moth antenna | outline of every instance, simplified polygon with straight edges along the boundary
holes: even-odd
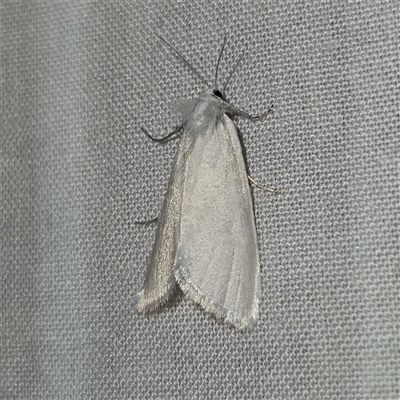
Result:
[[[154,32],[154,34],[166,44],[170,49],[174,51],[177,56],[182,60],[202,82],[208,87],[210,86],[208,83],[198,72],[179,52],[161,36]]]
[[[224,48],[226,43],[227,38],[227,34],[226,36],[225,34],[224,39],[220,52],[216,67],[215,75],[214,86],[215,89],[218,89],[217,84],[218,70],[219,66],[222,56]]]
[[[239,58],[238,62],[236,64],[233,68],[227,79],[227,80],[223,87],[222,92],[225,93],[225,91],[231,78],[240,64],[241,64],[243,57],[243,53]]]

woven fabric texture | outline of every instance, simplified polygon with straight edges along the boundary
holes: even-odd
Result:
[[[400,165],[400,9],[398,1],[311,2],[295,1],[201,1],[64,2],[2,1],[1,139],[1,261],[1,399],[400,399],[400,285],[399,281]],[[162,205],[176,148],[176,140],[163,145],[153,143],[139,130],[142,125],[158,137],[170,132],[180,121],[173,104],[178,98],[195,98],[205,87],[153,33],[159,33],[189,60],[210,83],[225,33],[229,37],[220,67],[221,83],[242,56],[242,60],[226,92],[230,103],[254,115],[274,104],[274,113],[262,122],[235,121],[243,137],[250,172],[259,182],[279,188],[277,195],[253,188],[261,257],[262,296],[259,322],[251,332],[241,332],[220,323],[179,294],[173,303],[149,317],[133,313],[132,297],[142,287],[155,234],[155,226],[137,226],[134,221],[156,218]]]

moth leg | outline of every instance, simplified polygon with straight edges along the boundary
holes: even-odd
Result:
[[[266,187],[266,186],[261,184],[254,179],[254,178],[249,175],[248,176],[249,181],[257,187],[258,187],[264,190],[272,193],[276,193],[278,190],[276,188],[272,187]]]
[[[154,223],[157,223],[159,218],[160,217],[156,217],[156,218],[150,220],[144,221],[135,221],[134,223],[138,225],[150,225]]]
[[[258,121],[264,118],[268,115],[273,111],[273,104],[271,104],[270,108],[262,114],[261,115],[253,116],[241,110],[240,109],[230,105],[229,110],[233,115],[243,117],[252,121]]]
[[[154,138],[145,128],[141,127],[141,130],[152,140],[159,143],[165,143],[171,140],[176,139],[175,135],[178,135],[179,137],[179,132],[183,127],[183,125],[179,125],[174,131],[167,135],[162,138]]]

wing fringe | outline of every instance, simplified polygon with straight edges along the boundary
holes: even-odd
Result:
[[[187,296],[193,301],[201,306],[206,311],[212,314],[217,318],[223,320],[227,323],[232,325],[240,330],[251,329],[258,322],[259,308],[259,302],[257,298],[255,304],[252,314],[248,318],[244,319],[241,318],[231,311],[217,303],[204,293],[197,285],[192,282],[186,269],[182,266],[177,266],[174,272],[175,277],[178,284],[186,296]]]
[[[163,295],[151,301],[146,301],[145,296],[145,289],[143,289],[139,292],[133,297],[133,306],[136,311],[142,313],[146,313],[154,311],[166,304],[174,291],[177,284],[172,284],[169,288]]]

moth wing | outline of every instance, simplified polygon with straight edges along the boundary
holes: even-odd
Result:
[[[153,310],[163,303],[167,301],[172,292],[175,287],[176,282],[173,272],[175,253],[177,244],[175,232],[180,216],[181,203],[184,186],[184,172],[186,168],[189,152],[194,139],[190,136],[184,135],[181,140],[176,155],[173,168],[171,174],[167,192],[158,221],[155,242],[153,249],[149,266],[143,288],[133,299],[134,307],[138,312],[145,312]]]
[[[258,320],[258,307],[260,292],[259,257],[252,199],[243,154],[236,128],[231,119],[224,114],[221,120],[197,136],[194,146],[187,161],[181,207],[181,218],[176,230],[178,240],[175,261],[175,277],[185,294],[208,311],[241,329],[252,325]]]

